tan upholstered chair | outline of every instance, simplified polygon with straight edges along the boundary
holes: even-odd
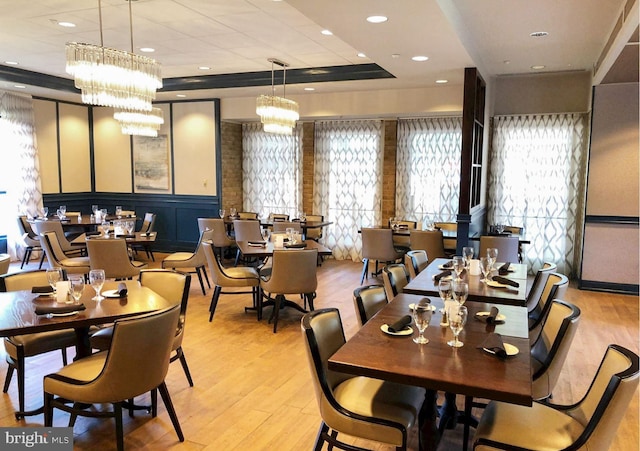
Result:
[[[306,239],[311,239],[315,241],[318,241],[323,238],[323,227],[319,227],[317,228],[307,228],[305,235]],[[306,215],[306,220],[314,222],[324,222],[324,215]]]
[[[63,365],[67,364],[66,348],[76,346],[76,335],[73,328],[53,331],[5,337],[4,344],[8,366],[3,389],[4,394],[8,391],[14,370],[17,374],[18,388],[19,410],[16,414],[16,418],[21,418],[25,410],[25,359],[34,356],[61,349]],[[0,291],[4,292],[26,290],[30,290],[35,286],[49,286],[45,270],[38,271],[18,272],[0,276]]]
[[[198,277],[203,295],[206,295],[206,290],[204,285],[203,276],[206,281],[209,288],[211,287],[209,279],[207,275],[206,268],[207,262],[204,254],[204,250],[202,245],[204,241],[210,241],[214,234],[213,230],[206,230],[201,233],[195,250],[193,253],[189,252],[177,252],[169,255],[163,260],[162,265],[163,268],[179,269],[186,268],[193,268]]]
[[[536,307],[528,314],[529,330],[529,337],[531,343],[535,342],[540,332],[543,323],[551,305],[551,301],[555,299],[562,299],[568,287],[569,281],[567,277],[558,273],[550,273],[548,277],[538,303]]]
[[[360,284],[364,282],[365,277],[368,277],[368,267],[370,259],[376,261],[376,271],[371,275],[377,275],[381,272],[378,269],[378,263],[392,263],[402,258],[403,254],[394,248],[392,230],[387,228],[364,228],[361,230],[362,240],[362,247],[363,267]]]
[[[143,221],[140,228],[137,232],[146,233],[150,233],[155,231],[156,214],[150,212],[146,212]],[[141,249],[145,251],[147,258],[151,258],[155,262],[155,257],[152,248],[153,244],[151,241],[150,243],[136,244],[132,246],[133,250],[137,252],[137,250]]]
[[[258,218],[258,213],[254,212],[238,212],[237,215],[238,215],[238,219],[243,220],[257,220]]]
[[[446,258],[447,256],[444,246],[443,233],[438,230],[433,231],[425,230],[410,230],[410,245],[412,250],[423,250],[427,252],[427,257],[430,262],[438,258]]]
[[[44,416],[44,423],[47,428],[53,426],[53,409],[57,408],[72,414],[72,420],[78,415],[83,416],[114,417],[116,425],[116,441],[118,450],[124,450],[122,408],[126,401],[152,390],[159,390],[179,440],[184,442],[184,437],[165,382],[173,342],[181,308],[177,305],[168,309],[141,316],[115,321],[113,335],[109,350],[100,352],[74,362],[55,373],[45,376],[43,381],[45,409]],[[97,412],[90,409],[84,409],[78,404],[112,404],[114,410]]]
[[[405,264],[409,271],[410,277],[411,279],[415,278],[418,274],[428,266],[428,258],[426,250],[410,250],[405,255]]]
[[[339,441],[338,435],[342,433],[351,436],[393,445],[398,450],[406,450],[408,430],[417,423],[419,410],[424,400],[425,392],[422,388],[402,385],[377,379],[335,372],[327,369],[327,361],[346,341],[338,309],[331,308],[310,312],[303,317],[301,326],[308,358],[313,387],[322,420],[314,449],[321,450],[325,441],[330,448],[334,446],[343,449],[359,449]]]
[[[261,292],[268,293],[268,304],[273,303],[274,307],[269,321],[273,321],[273,333],[277,331],[279,312],[283,304],[303,312],[307,312],[294,302],[286,300],[285,295],[290,294],[298,294],[303,296],[305,308],[308,302],[310,311],[314,311],[313,303],[317,286],[317,249],[308,250],[275,250],[273,254],[273,263],[270,278],[262,277],[260,281]],[[260,298],[259,311],[263,308],[262,298]]]
[[[519,240],[517,237],[505,236],[487,236],[485,235],[480,237],[479,256],[486,256],[487,248],[494,248],[498,249],[498,261],[503,262],[510,262],[515,263],[519,262],[519,252],[518,248],[519,244]]]
[[[32,226],[39,237],[44,233],[50,231],[56,234],[61,249],[67,257],[73,257],[86,255],[86,246],[84,240],[80,240],[83,244],[75,245],[70,242],[65,235],[62,225],[59,221],[53,220],[49,221],[35,221]]]
[[[457,222],[434,222],[434,226],[436,230],[448,232],[455,234],[457,234]],[[449,255],[455,255],[457,247],[457,238],[448,237],[450,238],[444,237],[443,241],[445,252]],[[431,259],[433,257],[428,257]]]
[[[406,252],[411,249],[410,244],[410,236],[408,235],[405,236],[401,235],[393,235],[393,239],[394,245],[398,250],[402,252]],[[417,222],[409,220],[397,220],[396,223],[399,227],[408,229],[409,230],[415,230],[417,226]],[[391,221],[389,221],[389,227],[391,227]]]
[[[297,233],[302,233],[302,228],[299,222],[295,221],[296,222],[290,221],[276,221],[273,225],[272,231],[276,233],[285,232],[287,228],[293,228]]]
[[[259,302],[259,275],[255,268],[249,267],[236,267],[226,268],[222,266],[214,252],[210,242],[203,242],[203,249],[209,268],[214,286],[214,291],[209,308],[210,314],[209,321],[211,322],[221,294],[242,294],[251,293],[253,297],[253,308],[257,309]],[[251,292],[243,291],[222,292],[222,288],[251,288]],[[260,311],[258,310],[258,319],[260,319]],[[245,307],[245,311],[249,310]]]
[[[357,315],[356,316],[361,327],[363,325],[379,311],[388,304],[388,302],[384,286],[378,285],[369,285],[365,286],[362,286],[355,289],[353,295],[354,304]]]
[[[540,298],[545,287],[549,274],[556,271],[557,265],[553,263],[545,262],[542,268],[538,270],[526,298],[528,312],[532,312],[536,307],[540,301]]]
[[[384,286],[386,294],[388,300],[392,300],[396,296],[401,293],[404,287],[409,283],[410,277],[405,265],[400,263],[386,265],[382,272]]]
[[[128,279],[132,279],[138,276],[141,270],[147,267],[147,263],[136,261],[132,261],[129,256],[128,247],[125,239],[114,238],[104,239],[93,238],[87,241],[87,245],[91,269],[104,269],[106,278],[119,280]]]
[[[225,249],[236,247],[235,240],[227,235],[227,228],[223,219],[217,218],[198,218],[198,224],[200,233],[206,230],[213,230],[212,241],[214,249],[219,249],[219,254],[222,260],[224,258]]]
[[[473,448],[478,451],[519,449],[536,451],[549,450],[608,450],[617,430],[638,387],[639,361],[638,356],[629,350],[617,345],[609,345],[595,377],[583,398],[573,405],[557,405],[534,402],[532,407],[492,401],[485,410],[476,431]]]
[[[9,254],[1,253],[0,254],[0,275],[6,274],[8,272],[10,265],[11,260]]]
[[[40,252],[41,254],[39,269],[41,269],[44,261],[45,255],[40,243],[38,235],[33,229],[26,216],[19,216],[17,219],[17,223],[21,241],[24,248],[24,253],[20,269],[22,269],[25,263],[28,264],[33,252]]]
[[[283,214],[271,213],[270,216],[273,222],[281,221],[289,221],[290,217],[288,214]]]
[[[246,220],[234,220],[233,222],[235,241],[259,241],[263,240],[261,229],[260,222],[252,219]],[[238,248],[236,255],[235,265],[237,266],[241,253],[240,249]]]
[[[89,257],[85,256],[75,257],[67,257],[62,250],[59,243],[58,238],[55,232],[51,231],[43,234],[40,241],[47,257],[49,268],[58,267],[63,269],[69,274],[81,274],[85,275],[89,273],[90,269],[90,262]]]

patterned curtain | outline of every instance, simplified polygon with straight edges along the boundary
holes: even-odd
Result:
[[[378,121],[328,121],[315,123],[315,146],[314,213],[324,215],[326,220],[333,222],[332,226],[328,227],[325,234],[325,244],[332,249],[334,257],[339,260],[350,259],[354,261],[360,261],[362,244],[358,232],[360,228],[381,224],[382,178],[383,151],[382,144],[382,123]]]
[[[0,183],[0,191],[6,191],[5,195],[0,194],[0,207],[4,213],[0,218],[0,235],[7,233],[8,251],[13,261],[20,257],[23,251],[20,247],[22,241],[18,231],[16,219],[18,215],[23,214],[36,217],[42,209],[42,193],[36,144],[33,106],[31,97],[22,96],[0,91],[0,139],[2,143],[0,147],[1,160],[3,165],[2,176]]]
[[[401,218],[420,222],[427,224],[435,221],[455,222],[458,211],[459,202],[462,117],[436,117],[434,118],[406,119],[398,121],[398,136],[396,180],[396,215]]]
[[[245,211],[256,212],[266,217],[271,213],[280,213],[289,214],[291,218],[297,217],[302,208],[302,160],[301,145],[302,131],[301,127],[294,129],[294,135],[283,135],[263,132],[261,123],[243,124],[243,206],[237,207],[239,211]]]
[[[508,116],[494,118],[493,142],[490,157],[488,196],[488,224],[498,223],[524,227],[526,237],[532,243],[524,246],[524,260],[532,272],[536,271],[547,261],[558,264],[558,272],[575,276],[578,269],[581,253],[583,214],[584,208],[588,131],[586,114],[550,114],[542,115]]]

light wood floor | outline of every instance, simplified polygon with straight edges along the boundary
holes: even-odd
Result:
[[[225,450],[311,450],[313,446],[320,419],[312,389],[299,325],[301,313],[283,310],[277,335],[266,321],[258,322],[253,314],[244,314],[243,306],[250,304],[250,295],[222,295],[213,322],[208,323],[208,308],[212,289],[203,297],[196,277],[191,286],[184,347],[195,385],[190,389],[178,362],[171,365],[166,380],[186,438],[184,444],[178,441],[162,403],[157,418],[153,419],[144,412],[138,412],[133,420],[125,416],[125,447],[130,450],[136,449]],[[638,352],[638,297],[582,291],[570,288],[565,298],[582,309],[581,322],[554,398],[559,403],[579,400],[586,389],[609,343],[617,343]],[[358,286],[361,263],[328,260],[318,270],[319,286],[315,308],[334,306],[340,309],[347,339],[358,329],[352,302],[352,291]],[[75,450],[115,449],[113,420],[79,419],[75,427]],[[59,352],[27,359],[27,407],[35,408],[42,403],[42,376],[57,370],[61,364]],[[616,451],[638,450],[638,396],[637,392],[611,448]],[[13,415],[17,402],[17,387],[14,379],[8,393],[0,396],[0,426],[42,426],[42,414],[17,423]],[[439,450],[461,450],[461,426],[454,430],[446,431]],[[350,440],[356,444],[376,450],[387,450],[391,448],[360,440]],[[66,426],[68,416],[56,410],[54,426]],[[6,367],[4,358],[0,357],[0,377],[4,378]],[[411,436],[411,449],[417,449],[414,430]],[[157,254],[156,261],[162,260],[162,254]],[[32,263],[29,268],[35,269],[38,264]]]

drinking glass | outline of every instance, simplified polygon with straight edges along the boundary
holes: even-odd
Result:
[[[63,280],[63,276],[62,269],[58,267],[50,268],[46,269],[46,274],[48,282],[53,289],[52,296],[55,296],[56,292],[56,286],[57,282]]]
[[[92,205],[91,209],[94,215],[95,215],[98,210],[99,210],[99,206],[94,204],[95,205]]]
[[[431,305],[428,300],[423,299],[417,304],[416,304],[413,310],[413,318],[416,325],[418,329],[419,333],[418,337],[414,338],[413,341],[418,344],[426,344],[430,341],[423,335],[430,322],[432,315]]]
[[[118,218],[120,218],[122,214],[122,206],[116,206],[115,209],[115,213]]]
[[[488,281],[488,275],[490,274],[492,265],[491,259],[488,257],[481,257],[480,260],[480,268],[482,272],[483,276],[483,278],[480,282],[487,283]]]
[[[466,264],[464,257],[460,256],[454,256],[452,260],[453,268],[457,276],[456,280],[462,280],[461,275],[461,274],[465,268]]]
[[[63,219],[66,215],[66,211],[67,209],[66,205],[61,205],[59,208],[60,213],[61,213]]]
[[[225,215],[226,217],[226,213],[225,209],[220,209],[219,211],[219,215],[221,219],[224,219]]]
[[[504,231],[504,225],[502,224],[496,224],[495,229],[498,234],[502,234]]]
[[[463,281],[455,281],[453,284],[453,298],[458,304],[463,305],[468,297],[469,290],[468,283]]]
[[[438,284],[438,288],[439,294],[445,305],[447,301],[452,299],[453,295],[453,289],[452,284],[450,280],[446,280],[440,279]]]
[[[90,271],[89,276],[89,280],[92,287],[95,291],[97,295],[92,298],[92,300],[99,301],[103,300],[104,298],[100,293],[105,281],[105,274],[104,270],[100,269],[95,269]]]
[[[462,254],[465,260],[465,269],[469,270],[470,265],[472,258],[473,260],[474,252],[474,248],[472,247],[463,247],[463,249]]]
[[[72,297],[76,304],[79,302],[82,296],[84,288],[85,283],[84,282],[84,276],[79,274],[74,274],[69,276],[70,285]],[[67,301],[67,303],[74,303],[71,301]]]
[[[107,237],[110,227],[110,223],[107,221],[101,223],[100,227],[101,233],[102,231],[102,236]]]
[[[286,228],[285,232],[286,232],[290,244],[295,244],[294,239],[294,235],[295,229],[293,228]]]
[[[104,219],[102,220],[106,219],[108,212],[106,208],[100,210],[102,218]]]
[[[234,218],[237,216],[237,212],[236,208],[233,208],[233,206],[230,210],[230,216]]]
[[[270,230],[267,228],[263,229],[261,230],[263,231],[261,231],[263,239],[268,242],[270,239]]]
[[[49,210],[48,207],[43,207],[43,218],[46,219],[48,218],[48,214]]]
[[[448,341],[447,344],[455,348],[462,347],[463,343],[459,341],[458,337],[460,333],[463,329],[467,319],[468,311],[466,307],[461,305],[455,304],[451,304],[449,308],[448,317],[449,315],[449,325],[452,331],[454,336],[454,340]]]
[[[492,269],[494,264],[496,263],[498,255],[498,249],[496,248],[487,248],[487,257],[491,260],[491,264],[490,268]]]

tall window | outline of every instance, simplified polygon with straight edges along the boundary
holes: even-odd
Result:
[[[432,118],[398,120],[396,184],[396,214],[403,218],[428,223],[436,221],[455,222],[459,206],[462,117],[438,117]]]
[[[536,271],[546,261],[556,263],[561,273],[575,275],[580,256],[581,237],[583,213],[586,150],[587,146],[587,121],[584,114],[547,114],[549,115],[501,116],[495,118],[489,172],[488,201],[488,220],[490,224],[500,223],[524,227],[526,237],[532,243],[524,246],[524,259],[531,270]]]
[[[382,125],[380,121],[328,121],[315,123],[315,162],[314,213],[323,215],[334,224],[325,231],[325,243],[332,251],[335,258],[340,260],[349,259],[356,261],[361,259],[361,240],[358,232],[360,228],[381,224],[382,176],[383,153],[382,148]]]
[[[290,136],[263,132],[261,123],[243,124],[243,211],[257,212],[265,216],[271,213],[288,213],[293,219],[302,208],[302,175],[301,130],[294,130],[294,134]],[[240,212],[240,207],[236,206]]]

